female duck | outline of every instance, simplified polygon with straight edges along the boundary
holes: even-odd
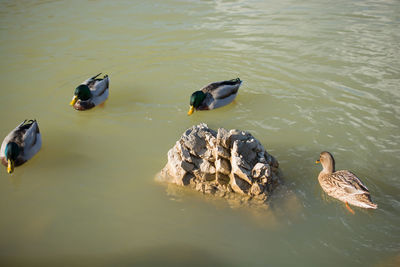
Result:
[[[320,153],[320,159],[315,162],[317,163],[321,163],[323,168],[318,177],[319,182],[323,190],[330,196],[336,198],[345,203],[348,210],[354,214],[354,211],[350,208],[348,204],[364,208],[376,209],[377,205],[372,202],[368,188],[363,184],[359,178],[349,171],[345,170],[335,171],[335,162],[333,156],[328,152],[325,151]]]
[[[6,136],[1,146],[0,154],[0,158],[3,165],[7,166],[7,171],[10,175],[14,171],[14,167],[21,165],[34,156],[40,149],[42,144],[40,131],[36,120],[25,120]]]
[[[209,110],[217,108],[228,104],[232,102],[235,98],[242,82],[239,78],[225,81],[211,83],[200,90],[195,92],[191,95],[190,102],[190,109],[187,114],[190,115],[196,110]]]
[[[109,78],[107,74],[101,79],[97,78],[101,73],[99,74],[85,81],[75,89],[74,95],[72,100],[69,105],[73,106],[76,110],[87,110],[92,108],[104,102],[108,98],[109,92]]]

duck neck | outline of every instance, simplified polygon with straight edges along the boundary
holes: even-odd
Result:
[[[323,170],[322,172],[329,174],[333,173],[334,171],[335,173],[335,163],[333,158],[332,158],[323,166]]]

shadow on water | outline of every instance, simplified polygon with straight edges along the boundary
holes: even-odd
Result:
[[[279,185],[271,194],[268,198],[266,202],[244,196],[236,193],[228,194],[223,197],[210,194],[206,194],[192,189],[165,182],[157,181],[161,186],[165,186],[165,191],[170,201],[185,202],[185,205],[202,205],[204,202],[217,210],[228,212],[230,210],[242,215],[242,217],[248,219],[259,228],[266,229],[280,229],[283,225],[279,222],[284,218],[288,218],[294,221],[298,220],[305,207],[295,192],[283,184]]]
[[[82,152],[78,152],[82,149],[82,144],[85,140],[75,134],[65,133],[60,132],[56,134],[51,136],[51,139],[47,139],[42,147],[41,151],[41,162],[45,162],[46,165],[56,167],[57,169],[62,168],[66,168],[67,170],[71,166],[79,167],[85,165],[85,161],[89,160]],[[58,155],[55,157],[51,155]]]
[[[85,255],[68,255],[48,258],[46,255],[45,259],[39,258],[26,259],[16,258],[11,258],[0,260],[1,266],[19,266],[23,265],[36,266],[56,266],[61,264],[65,266],[176,266],[190,266],[194,267],[199,266],[237,266],[226,260],[222,259],[218,256],[210,252],[203,249],[185,244],[173,244],[149,248],[142,248],[130,253],[123,253],[104,255],[97,255],[93,256]]]
[[[77,168],[84,166],[89,159],[82,152],[78,151],[82,141],[78,135],[65,132],[56,132],[58,134],[42,136],[42,146],[39,152],[31,159],[22,165],[16,168],[13,174],[9,175],[7,174],[10,182],[16,190],[19,188],[24,181],[32,179],[37,176],[44,177],[47,175],[52,175],[54,169],[58,172],[61,170],[70,170],[72,165]],[[49,166],[55,168],[50,170]]]
[[[83,144],[85,143],[87,137],[83,138],[76,134],[68,131],[59,130],[58,125],[54,125],[56,130],[53,134],[48,132],[42,136],[42,146],[39,152],[19,169],[17,174],[12,181],[14,187],[18,188],[25,181],[34,179],[37,181],[47,180],[47,177],[53,177],[53,179],[62,179],[59,173],[71,173],[75,170],[85,167],[92,159],[88,157],[85,153]]]

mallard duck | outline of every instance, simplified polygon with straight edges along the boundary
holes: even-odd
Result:
[[[368,188],[361,182],[361,180],[348,170],[335,171],[335,162],[331,153],[325,151],[320,153],[320,159],[315,162],[317,163],[321,163],[323,168],[318,177],[318,180],[323,190],[330,196],[336,198],[345,203],[348,210],[354,214],[354,211],[350,208],[348,204],[364,208],[374,209],[378,208],[376,204],[372,202]]]
[[[25,120],[20,124],[5,137],[1,146],[0,154],[0,158],[3,165],[7,166],[7,171],[10,175],[14,171],[14,167],[21,165],[31,158],[40,150],[42,142],[38,124],[36,120]]]
[[[97,78],[101,73],[90,78],[85,81],[75,89],[74,95],[72,100],[69,105],[73,106],[76,110],[87,110],[92,108],[104,102],[108,98],[109,92],[109,79],[108,75],[104,75],[102,79]]]
[[[228,104],[232,102],[235,98],[242,82],[239,78],[235,79],[211,83],[200,90],[193,93],[190,98],[190,108],[187,115],[191,115],[195,110],[209,110],[217,108]]]

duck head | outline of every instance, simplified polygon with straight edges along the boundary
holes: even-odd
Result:
[[[335,162],[333,157],[331,153],[326,151],[324,151],[320,153],[320,157],[319,160],[316,161],[316,163],[321,163],[322,167],[323,167],[323,171],[329,173],[333,173],[335,170]]]
[[[88,86],[84,84],[81,84],[75,89],[74,96],[70,104],[72,106],[76,103],[78,99],[82,101],[85,101],[90,99],[91,98],[91,94],[90,90]]]
[[[205,99],[206,95],[204,92],[200,91],[197,91],[193,93],[190,98],[190,108],[188,112],[188,115],[191,115],[194,111],[194,109],[199,107]]]
[[[10,175],[14,170],[15,161],[20,153],[20,149],[18,145],[14,142],[9,142],[11,143],[8,143],[5,149],[5,154],[8,165],[7,166],[7,171]]]

